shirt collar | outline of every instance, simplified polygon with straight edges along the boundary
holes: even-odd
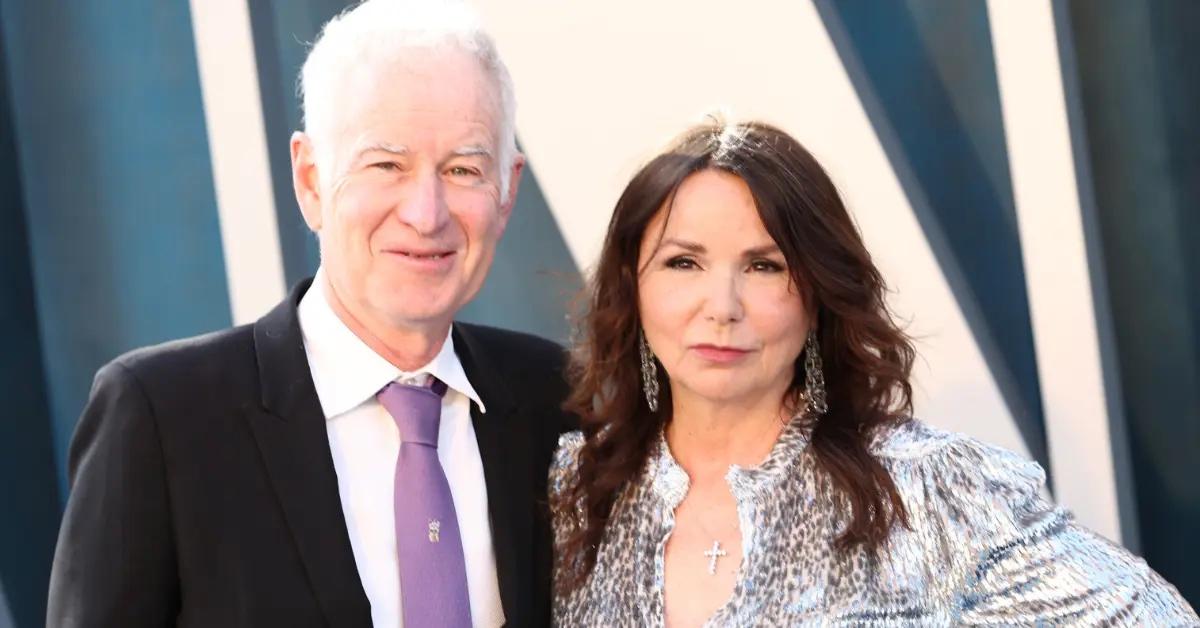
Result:
[[[469,380],[454,348],[452,331],[448,333],[439,352],[425,365],[414,371],[402,371],[373,350],[349,329],[333,310],[328,301],[323,268],[318,270],[310,288],[302,298],[298,308],[298,316],[315,388],[326,419],[338,416],[371,399],[389,382],[410,379],[423,374],[433,376],[445,383],[450,390],[464,395],[477,404],[481,412],[486,412],[484,404]]]

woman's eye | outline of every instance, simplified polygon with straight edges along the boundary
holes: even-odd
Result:
[[[771,260],[756,260],[750,263],[750,269],[757,272],[780,272],[784,270],[783,266]]]
[[[675,257],[666,261],[665,265],[669,268],[683,270],[690,270],[699,267],[693,259],[685,257]]]

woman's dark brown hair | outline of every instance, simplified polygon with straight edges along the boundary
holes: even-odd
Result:
[[[909,340],[893,319],[884,303],[886,287],[832,181],[809,152],[785,132],[761,122],[727,125],[716,121],[689,129],[669,150],[650,161],[635,175],[617,202],[590,288],[591,292],[569,373],[573,390],[566,407],[579,415],[585,440],[573,479],[552,505],[557,519],[565,525],[565,543],[558,557],[559,584],[564,593],[581,586],[594,566],[607,523],[622,488],[643,470],[651,447],[673,412],[669,389],[661,366],[659,411],[651,412],[642,397],[638,349],[638,299],[639,249],[648,224],[666,206],[686,177],[707,168],[738,175],[749,187],[766,230],[781,249],[793,279],[815,317],[827,393],[828,413],[799,418],[811,422],[810,451],[849,511],[849,521],[836,541],[842,550],[861,544],[873,549],[885,541],[894,523],[908,520],[895,484],[881,463],[869,453],[868,444],[878,427],[902,421],[911,411],[910,369],[915,355]],[[799,408],[805,380],[803,354],[798,356],[787,402]]]

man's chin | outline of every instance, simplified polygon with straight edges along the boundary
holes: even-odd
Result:
[[[436,295],[422,295],[418,294],[406,298],[402,301],[389,303],[382,309],[386,313],[385,318],[391,326],[397,329],[429,328],[447,324],[451,322],[457,309],[455,304],[452,300]]]

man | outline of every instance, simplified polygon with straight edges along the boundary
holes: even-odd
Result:
[[[101,368],[72,444],[69,465],[73,485],[53,566],[48,621],[51,626],[499,626],[533,626],[549,624],[550,545],[545,506],[546,471],[559,434],[571,427],[558,408],[565,393],[560,346],[534,337],[451,321],[480,287],[513,206],[523,164],[513,137],[513,102],[508,74],[473,14],[457,3],[370,0],[327,24],[302,69],[306,129],[291,141],[295,194],[306,222],[319,238],[323,264],[315,277],[255,324],[134,352]]]

